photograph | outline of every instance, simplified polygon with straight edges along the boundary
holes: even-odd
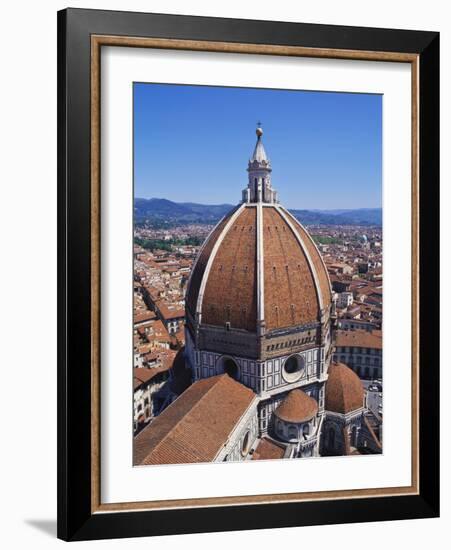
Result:
[[[382,208],[383,94],[133,82],[133,252],[133,275],[133,342],[128,366],[132,378],[133,426],[133,466],[344,457],[364,460],[367,455],[383,454],[383,212]]]

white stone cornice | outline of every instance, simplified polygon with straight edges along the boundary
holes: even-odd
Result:
[[[226,235],[237,218],[243,211],[246,207],[246,204],[241,204],[235,211],[230,218],[223,229],[221,233],[217,238],[209,257],[205,270],[203,274],[198,296],[196,307],[196,313],[198,317],[199,323],[201,320],[200,316],[201,316],[203,300],[205,289],[211,267],[216,255],[216,254]]]
[[[345,424],[356,418],[362,415],[365,411],[365,407],[361,407],[347,413],[341,413],[325,409],[325,414],[329,417],[338,420],[342,420]]]
[[[194,262],[193,263],[192,267],[187,283],[186,289],[190,289],[191,280],[195,271],[198,262],[207,243],[216,230],[224,220],[229,213],[227,213],[227,214],[223,216],[210,232],[204,241],[201,246]]]
[[[263,231],[263,218],[262,203],[258,203],[256,215],[256,242],[257,272],[257,334],[261,335],[264,331],[264,310],[265,306],[264,295],[264,254]]]

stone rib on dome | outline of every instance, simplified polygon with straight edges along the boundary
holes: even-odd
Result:
[[[325,389],[325,409],[329,411],[344,414],[354,411],[363,407],[364,397],[364,392],[362,384],[357,374],[344,364],[340,363],[335,363],[330,365],[328,372],[328,378]]]
[[[296,389],[289,392],[285,398],[275,411],[275,415],[280,419],[286,422],[299,423],[305,422],[312,419],[318,413],[318,405],[316,400],[306,394],[306,393],[299,389]]]

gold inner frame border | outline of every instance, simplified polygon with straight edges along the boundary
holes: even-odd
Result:
[[[410,53],[351,50],[258,44],[102,35],[91,35],[91,241],[91,513],[123,512],[137,510],[155,510],[212,507],[313,501],[413,495],[419,494],[419,268],[419,55]],[[412,471],[411,485],[406,487],[395,487],[329,491],[182,499],[135,502],[101,503],[100,472],[100,250],[100,212],[101,190],[100,157],[101,148],[100,137],[100,86],[101,72],[100,55],[102,46],[127,47],[270,55],[339,59],[363,60],[410,63],[411,67],[412,132],[411,139],[411,161],[412,175],[411,196],[412,218],[412,295],[412,386],[411,390],[412,414],[412,447],[411,451]]]

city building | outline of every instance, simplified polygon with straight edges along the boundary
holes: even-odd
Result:
[[[162,301],[157,301],[155,304],[155,308],[158,314],[165,326],[169,334],[175,334],[183,325],[185,317],[185,313],[184,308],[177,304],[168,304]]]
[[[380,330],[380,325],[373,322],[360,319],[348,319],[343,317],[337,320],[337,328],[345,330],[365,330],[370,332],[374,330]]]
[[[168,372],[169,368],[169,364],[161,364],[160,366],[152,368],[134,368],[134,433],[136,433],[149,423],[156,414],[158,414],[159,410],[165,401],[167,396],[167,391],[165,391],[166,382],[169,376]]]
[[[358,329],[349,331],[339,329],[336,333],[335,350],[333,355],[334,361],[343,363],[352,369],[360,378],[371,379],[377,379],[382,378],[382,334],[380,330],[367,331]]]
[[[351,292],[342,292],[337,294],[336,307],[340,309],[344,309],[352,305],[353,301],[353,293]]]

